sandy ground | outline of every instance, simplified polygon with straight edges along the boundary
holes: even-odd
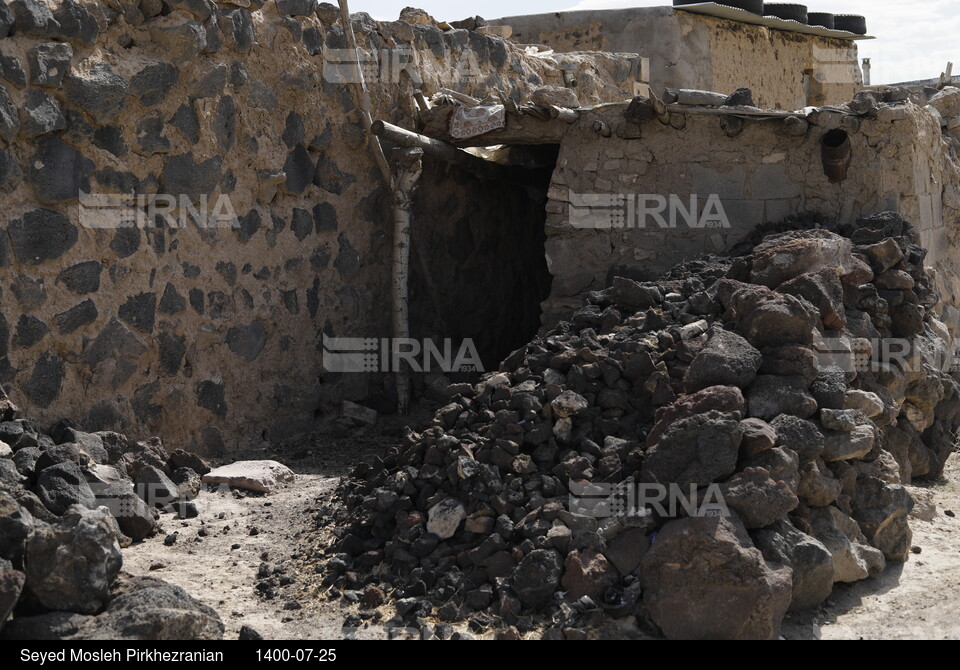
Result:
[[[791,616],[785,623],[781,634],[788,639],[960,639],[960,519],[949,516],[947,512],[960,513],[960,454],[955,454],[949,459],[943,480],[924,488],[933,494],[936,509],[933,521],[911,519],[913,545],[921,550],[920,555],[912,555],[908,563],[890,565],[885,572],[874,578],[849,585],[837,585],[832,596],[816,615]]]
[[[331,496],[340,477],[365,455],[381,452],[388,444],[396,444],[399,424],[372,427],[343,437],[320,434],[258,453],[243,454],[243,458],[273,458],[289,465],[298,475],[297,482],[270,496],[205,491],[198,499],[200,517],[182,522],[165,514],[161,534],[124,550],[124,570],[136,574],[150,574],[180,586],[219,612],[226,626],[225,639],[236,639],[242,625],[251,626],[267,639],[342,640],[345,618],[358,613],[357,606],[327,599],[313,568],[318,562],[315,516]],[[831,599],[817,611],[787,617],[781,634],[787,639],[878,639],[907,638],[960,639],[960,520],[946,515],[947,510],[960,513],[960,453],[949,461],[945,479],[927,488],[937,505],[934,521],[910,520],[914,533],[913,544],[922,550],[906,564],[891,566],[879,577],[850,585],[838,585]],[[387,633],[381,623],[392,615],[388,606],[361,623],[356,638],[385,638]],[[176,533],[176,541],[167,546],[165,538]],[[257,587],[272,589],[265,595]]]
[[[149,574],[185,588],[190,594],[217,610],[226,626],[225,639],[236,639],[241,626],[248,625],[268,639],[341,639],[344,616],[339,605],[316,596],[312,576],[299,575],[293,567],[305,559],[300,539],[315,528],[314,518],[320,501],[332,495],[340,476],[348,472],[348,463],[362,459],[365,434],[361,431],[351,439],[339,441],[319,435],[258,452],[243,453],[242,459],[274,459],[285,463],[297,473],[296,482],[271,495],[234,493],[228,491],[202,492],[196,501],[200,512],[197,518],[181,521],[168,514],[161,515],[162,532],[124,550],[124,570],[134,574]],[[271,598],[256,588],[265,578],[257,575],[265,563],[276,586]],[[379,451],[377,436],[370,436],[371,452]],[[169,545],[164,540],[176,533],[176,541]],[[361,438],[359,452],[356,437]]]

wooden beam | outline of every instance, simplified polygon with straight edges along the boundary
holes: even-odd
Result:
[[[448,143],[407,130],[381,120],[372,123],[371,132],[378,137],[400,146],[422,149],[426,155],[460,167],[481,179],[495,181],[503,181],[520,185],[530,185],[531,180],[528,171],[518,167],[503,165],[478,157]]]
[[[548,120],[541,120],[525,113],[508,113],[506,127],[477,136],[460,140],[450,138],[448,133],[449,119],[454,110],[451,106],[439,106],[419,114],[420,130],[427,135],[439,139],[457,147],[485,147],[501,144],[516,145],[559,144],[574,122],[580,117],[576,110],[567,110],[559,111],[556,118],[551,118],[551,110],[544,109]]]

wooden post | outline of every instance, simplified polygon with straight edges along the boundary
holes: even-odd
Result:
[[[356,79],[353,87],[360,103],[362,122],[368,133],[372,151],[380,172],[388,187],[392,187],[392,175],[381,145],[379,139],[370,132],[372,123],[371,109],[372,105],[370,95],[363,76],[356,39],[350,18],[348,0],[338,0],[341,12],[341,18],[348,47],[354,51],[357,57],[354,64],[356,68]]]
[[[938,88],[942,89],[943,88],[952,84],[953,76],[953,62],[948,62],[945,72],[941,74]]]
[[[356,39],[350,18],[348,0],[338,0],[346,41],[355,54],[356,77],[353,88],[360,105],[361,118],[376,163],[393,201],[395,217],[392,276],[393,300],[391,316],[392,336],[396,338],[408,337],[409,331],[407,300],[407,287],[409,263],[409,227],[410,213],[409,200],[420,172],[419,168],[405,171],[400,180],[394,180],[378,135],[372,132],[371,98],[363,76]],[[398,412],[405,413],[409,410],[410,396],[409,378],[404,370],[396,370],[396,384],[398,395]]]
[[[401,151],[398,172],[396,195],[394,206],[394,232],[392,292],[392,330],[394,338],[409,338],[408,282],[409,278],[411,216],[414,190],[421,175],[423,150],[416,148],[406,148]],[[408,371],[400,367],[395,372],[396,385],[398,400],[398,411],[403,414],[408,413],[411,393]]]

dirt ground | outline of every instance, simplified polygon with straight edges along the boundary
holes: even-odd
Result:
[[[341,606],[342,600],[327,600],[320,587],[320,576],[308,571],[316,562],[316,516],[323,504],[331,499],[340,478],[349,473],[356,464],[399,443],[403,428],[410,420],[382,417],[376,426],[346,431],[334,427],[261,450],[237,453],[233,460],[272,459],[284,463],[298,475],[294,483],[271,495],[249,494],[228,491],[202,492],[196,501],[200,513],[197,518],[181,521],[168,514],[161,515],[162,532],[124,550],[124,570],[133,574],[149,574],[183,587],[193,596],[217,610],[226,626],[225,639],[236,639],[242,625],[250,626],[267,639],[293,639],[314,640],[343,639],[345,618],[358,608]],[[356,634],[357,638],[386,638],[386,630],[371,622]],[[273,593],[265,594],[256,585],[271,577],[276,583]],[[177,537],[173,544],[166,544],[174,533]],[[413,420],[424,421],[427,415],[422,414]]]
[[[815,615],[791,616],[783,626],[782,635],[789,639],[960,639],[960,619],[957,614],[960,603],[960,519],[949,514],[960,513],[960,454],[955,453],[948,461],[943,478],[935,484],[923,487],[931,494],[936,507],[934,519],[930,522],[912,518],[913,544],[921,553],[912,555],[907,563],[890,565],[880,576],[848,585],[837,585],[832,596]]]
[[[242,625],[250,626],[267,639],[342,640],[346,621],[357,639],[388,637],[383,622],[393,614],[388,606],[362,622],[357,618],[358,606],[327,598],[313,567],[319,562],[316,516],[331,498],[339,479],[364,457],[382,452],[399,441],[404,422],[386,417],[373,427],[349,431],[329,430],[236,457],[279,460],[299,474],[295,482],[273,496],[204,491],[197,500],[200,517],[182,522],[164,514],[162,533],[124,550],[124,569],[134,574],[150,574],[178,585],[219,612],[226,626],[225,639],[236,639]],[[955,615],[960,604],[960,521],[946,512],[960,512],[960,457],[957,453],[948,463],[944,480],[926,487],[936,504],[934,521],[911,520],[915,545],[922,551],[904,565],[893,565],[876,578],[849,585],[837,585],[832,597],[817,611],[788,617],[781,632],[785,639],[960,639],[960,622]],[[623,636],[637,638],[639,631],[628,625]]]

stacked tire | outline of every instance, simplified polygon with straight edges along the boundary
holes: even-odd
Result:
[[[718,3],[726,6],[744,10],[756,14],[760,16],[764,16],[764,4],[763,0],[723,0],[723,2]],[[694,4],[702,4],[702,0],[674,0],[673,5],[675,7]]]
[[[808,25],[821,27],[829,29],[835,29],[835,15],[831,13],[815,12],[810,12],[808,15]]]
[[[802,24],[807,24],[808,20],[808,10],[807,6],[798,4],[776,3],[765,3],[763,10],[764,16],[771,16],[786,20],[792,20]]]
[[[844,30],[859,35],[866,35],[867,31],[866,21],[865,17],[857,15],[835,15],[835,28],[838,30]]]

